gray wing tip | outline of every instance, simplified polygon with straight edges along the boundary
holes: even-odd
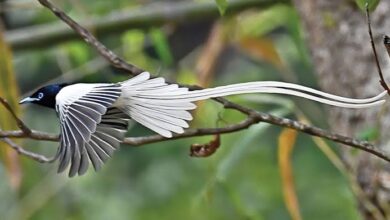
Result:
[[[95,171],[101,170],[104,164],[112,156],[115,151],[119,149],[121,143],[125,137],[127,130],[127,120],[129,119],[127,115],[120,115],[121,111],[115,108],[110,108],[106,116],[103,115],[101,123],[98,124],[96,130],[91,136],[88,142],[84,142],[80,151],[80,146],[71,146],[71,143],[63,143],[58,151],[59,165],[57,172],[62,173],[70,166],[68,173],[68,177],[81,176],[86,174],[89,168],[89,163],[91,163]],[[121,125],[116,127],[117,123]]]

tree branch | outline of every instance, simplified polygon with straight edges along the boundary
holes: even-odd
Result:
[[[210,1],[208,2],[184,2],[164,3],[160,2],[129,10],[116,11],[105,16],[101,17],[93,18],[89,21],[82,22],[82,27],[90,27],[100,36],[122,33],[127,30],[134,28],[147,28],[159,26],[169,23],[180,24],[188,22],[201,21],[214,19],[220,16],[219,12],[214,2]],[[34,48],[40,49],[45,47],[69,40],[80,40],[77,34],[64,24],[55,22],[57,23],[38,25],[9,31],[5,33],[6,42],[11,45],[14,50],[22,50]],[[231,0],[225,16],[231,15],[249,8],[263,8],[280,3],[286,3],[286,0]]]
[[[327,131],[323,129],[301,123],[290,119],[278,117],[273,115],[256,111],[229,101],[223,98],[213,99],[222,104],[225,109],[233,109],[247,115],[247,119],[235,124],[220,128],[213,128],[191,129],[187,130],[182,134],[177,134],[169,139],[163,137],[159,135],[155,135],[143,137],[134,137],[126,138],[123,143],[129,145],[136,146],[168,140],[183,138],[208,135],[234,132],[246,129],[252,125],[260,122],[264,122],[279,126],[291,128],[307,134],[320,137],[358,149],[362,150],[390,162],[390,156],[373,145],[368,142],[344,136]],[[46,7],[51,11],[59,18],[66,23],[89,44],[93,47],[114,66],[118,68],[126,71],[134,75],[138,74],[142,70],[139,68],[127,63],[99,42],[91,33],[69,17],[62,11],[47,0],[38,0],[42,5]],[[25,152],[7,138],[11,137],[16,138],[29,138],[39,140],[58,141],[60,136],[32,130],[29,134],[23,131],[0,131],[0,137],[21,154],[28,156],[32,158],[31,152]],[[185,86],[194,90],[203,88],[196,86]],[[18,123],[22,121],[17,118],[15,113],[13,113],[15,119]],[[12,109],[7,109],[12,112]]]
[[[54,142],[58,142],[59,140],[59,135],[46,133],[44,132],[32,130],[30,134],[26,134],[21,130],[8,131],[4,131],[0,130],[0,138],[7,138],[5,137],[12,138],[27,138],[35,140],[50,141]]]
[[[365,6],[366,12],[366,17],[368,29],[369,36],[370,38],[370,42],[372,49],[374,57],[375,62],[380,79],[379,81],[382,86],[387,92],[390,96],[390,89],[387,84],[384,78],[382,70],[380,65],[376,48],[375,43],[373,37],[371,25],[370,13],[369,10],[368,3],[367,1]]]
[[[234,109],[249,115],[248,118],[238,123],[219,128],[209,128],[189,129],[181,134],[176,134],[171,138],[166,138],[159,135],[154,135],[142,137],[129,137],[124,140],[122,144],[133,146],[141,146],[147,144],[177,139],[218,134],[232,133],[249,128],[252,125],[262,122],[264,122],[283,127],[287,127],[310,135],[324,138],[354,148],[364,151],[390,162],[390,156],[369,142],[352,138],[327,131],[323,129],[312,126],[293,120],[279,117],[253,110],[225,100],[223,100],[225,109]],[[29,135],[24,134],[23,131],[0,131],[0,138],[28,138],[36,140],[41,140],[59,142],[59,136],[57,135],[32,130]]]
[[[192,129],[186,131],[182,134],[175,134],[172,138],[168,139],[158,135],[154,135],[145,137],[131,138],[126,138],[123,143],[136,146],[168,140],[199,136],[202,136],[215,134],[230,133],[246,129],[252,125],[260,122],[264,122],[283,127],[287,127],[310,135],[324,138],[354,148],[364,151],[390,162],[390,156],[385,152],[376,147],[372,144],[366,141],[352,138],[334,133],[290,119],[278,117],[265,113],[255,111],[236,104],[231,102],[227,102],[228,107],[225,104],[225,108],[231,108],[241,111],[247,112],[250,116],[245,120],[237,124],[236,124],[221,128]]]
[[[56,157],[48,158],[46,156],[36,153],[31,152],[26,150],[22,147],[18,145],[10,139],[8,138],[2,138],[0,140],[7,144],[19,154],[27,157],[41,163],[51,163],[55,161],[56,159]]]
[[[14,119],[17,123],[17,126],[22,130],[24,134],[28,134],[27,135],[31,133],[31,130],[25,125],[21,119],[19,119],[15,112],[12,109],[7,100],[1,97],[0,98],[0,102],[11,114]]]
[[[58,17],[67,24],[77,33],[84,39],[84,41],[88,43],[98,51],[105,59],[109,60],[112,65],[117,68],[120,69],[131,72],[131,73],[136,74],[143,72],[143,70],[139,68],[134,65],[128,63],[111,51],[104,45],[100,42],[86,29],[77,23],[61,10],[55,6],[51,2],[44,0],[38,0],[42,5],[48,8]]]

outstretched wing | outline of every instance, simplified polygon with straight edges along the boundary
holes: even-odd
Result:
[[[111,157],[114,151],[118,149],[126,134],[130,117],[117,108],[109,108],[106,114],[102,116],[102,120],[97,126],[96,130],[91,136],[90,141],[85,144],[86,152],[83,156],[80,166],[79,171],[79,175],[82,175],[87,170],[88,166],[88,158],[91,162],[95,170],[98,171],[107,159]],[[86,155],[88,155],[87,159]]]
[[[62,172],[71,164],[69,172],[69,176],[73,176],[78,173],[81,174],[85,172],[88,167],[88,160],[86,147],[86,143],[90,143],[93,138],[94,140],[93,133],[102,132],[98,125],[102,121],[102,117],[112,105],[117,100],[121,94],[121,86],[117,84],[75,84],[64,88],[56,95],[56,107],[61,123],[61,133],[60,148],[58,154],[60,162],[58,172]],[[95,149],[103,143],[98,143],[98,145],[91,147]]]

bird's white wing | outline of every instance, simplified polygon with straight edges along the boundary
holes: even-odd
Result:
[[[98,124],[102,122],[102,116],[106,114],[108,108],[111,107],[121,94],[121,86],[118,84],[75,84],[64,88],[56,95],[56,107],[61,123],[61,133],[60,148],[58,154],[60,162],[58,172],[62,172],[71,164],[69,172],[69,176],[73,176],[78,173],[83,174],[88,167],[88,156],[93,161],[89,152],[91,148],[95,150],[105,144],[96,140],[100,133],[104,133],[107,129],[101,128]]]

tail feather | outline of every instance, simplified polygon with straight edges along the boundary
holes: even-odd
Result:
[[[347,108],[364,108],[381,105],[385,102],[384,98],[386,91],[383,92],[374,97],[362,99],[355,99],[343,97],[327,93],[299,85],[289,83],[269,81],[241,83],[194,91],[188,91],[188,88],[181,88],[175,84],[167,84],[163,78],[158,78],[150,79],[149,73],[145,72],[122,83],[122,98],[125,105],[121,110],[127,114],[136,121],[163,136],[168,137],[172,137],[172,132],[181,134],[188,125],[187,121],[192,120],[192,116],[188,111],[197,108],[192,102],[213,98],[242,94],[255,93],[267,93],[282,94],[300,97],[329,105]]]
[[[162,111],[159,109],[152,109],[141,106],[137,106],[137,109],[141,112],[139,113],[147,112],[149,117],[153,118],[157,118],[159,120],[164,121],[171,124],[176,125],[177,125],[184,128],[188,128],[189,126],[187,122],[176,115],[175,114],[171,114],[171,112],[166,111]]]

